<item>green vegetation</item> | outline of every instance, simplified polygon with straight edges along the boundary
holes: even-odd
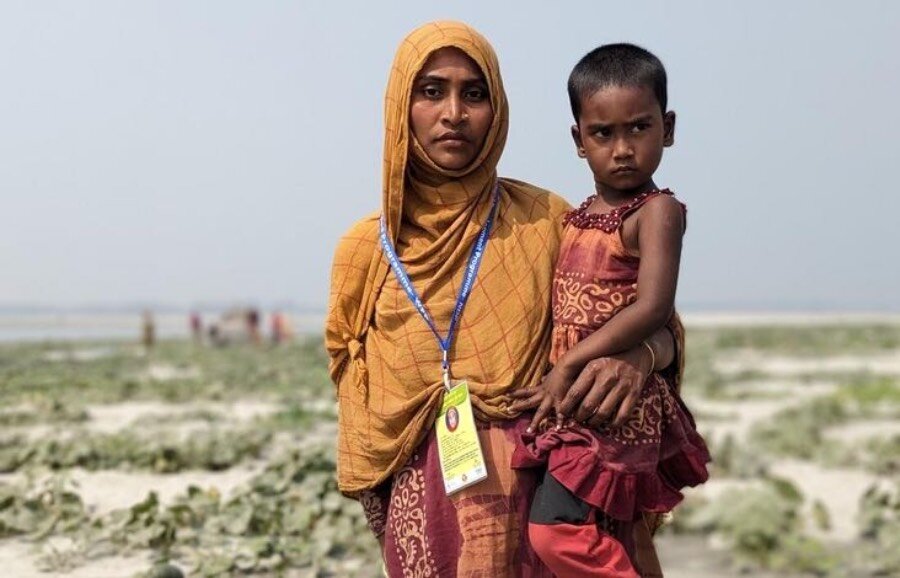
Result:
[[[873,418],[900,419],[900,382],[887,378],[876,378],[868,380],[856,380],[837,389],[833,394],[815,398],[801,405],[780,411],[769,421],[756,425],[750,433],[749,446],[761,454],[811,460],[832,466],[859,467],[880,475],[900,473],[900,436],[884,437],[860,441],[846,441],[836,436],[827,436],[827,428],[855,422],[861,422]]]
[[[751,349],[768,352],[776,352],[780,355],[789,356],[827,356],[895,350],[900,349],[900,325],[873,325],[869,326],[843,325],[816,327],[789,327],[791,326],[726,328],[705,331],[714,334],[715,349]]]
[[[209,430],[199,432],[184,439],[152,433],[139,434],[133,431],[125,431],[108,434],[87,434],[55,438],[44,438],[30,443],[17,436],[0,443],[0,473],[9,473],[28,466],[44,466],[53,470],[60,470],[77,467],[93,470],[121,468],[146,469],[161,473],[171,473],[187,469],[224,470],[248,458],[258,458],[271,439],[271,434],[261,430],[248,428],[243,430]]]
[[[334,462],[322,448],[314,448],[304,452],[294,451],[273,459],[265,469],[227,500],[215,490],[191,487],[170,505],[162,505],[154,491],[132,506],[95,518],[88,514],[74,486],[62,477],[51,478],[34,492],[26,486],[0,484],[0,536],[25,535],[32,539],[41,539],[51,535],[70,537],[77,546],[74,550],[84,559],[105,551],[125,552],[150,549],[161,560],[175,560],[193,576],[214,577],[282,570],[288,568],[317,568],[320,576],[338,572],[346,558],[364,559],[372,557],[374,539],[368,536],[365,521],[358,505],[341,497],[333,480]],[[67,558],[66,563],[71,566],[79,561]]]
[[[692,512],[684,523],[684,528],[718,535],[729,545],[735,556],[736,565],[747,571],[757,568],[813,574],[819,576],[825,575],[837,566],[838,560],[821,542],[805,534],[804,520],[800,513],[804,498],[798,489],[786,480],[766,478],[760,484],[745,488],[727,490],[715,501],[703,505]]]
[[[3,345],[0,349],[0,403],[4,407],[26,404],[58,404],[64,407],[80,407],[88,403],[111,403],[132,400],[158,400],[172,402],[245,399],[266,396],[300,401],[323,398],[332,388],[328,377],[325,352],[320,343],[310,340],[275,348],[208,348],[177,341],[164,342],[147,354],[139,347],[121,343],[98,343]],[[154,378],[154,366],[171,370],[172,376],[164,379]],[[85,350],[97,352],[96,356],[80,359],[78,352]]]
[[[106,556],[132,553],[149,557],[142,578],[215,577],[246,575],[302,577],[323,576],[380,576],[379,554],[358,503],[342,498],[335,487],[333,446],[337,410],[319,338],[278,347],[205,348],[178,341],[164,342],[149,353],[128,343],[0,344],[0,540],[28,539],[40,550],[36,562],[45,570],[60,573]],[[872,421],[900,421],[900,376],[857,373],[791,377],[783,390],[764,387],[771,378],[755,367],[723,374],[716,363],[746,351],[788,357],[878,354],[900,350],[900,327],[758,328],[688,330],[685,397],[711,402],[695,415],[702,428],[726,428],[745,417],[749,404],[780,404],[772,417],[755,422],[747,435],[721,435],[711,441],[713,483],[735,484],[708,497],[691,492],[666,530],[710,535],[728,546],[736,566],[751,575],[762,569],[782,575],[862,578],[900,574],[900,487],[877,485],[862,497],[858,539],[847,546],[829,543],[827,533],[843,521],[828,503],[803,496],[801,484],[771,477],[774,461],[787,459],[854,468],[891,480],[900,475],[900,433],[845,440],[832,429]],[[161,499],[166,493],[148,492],[125,508],[95,510],[69,473],[74,468],[177,476],[190,471],[246,472],[234,490],[224,495],[218,489],[190,486],[173,499]],[[97,428],[97,411],[143,405],[152,409],[135,413],[120,423]],[[235,411],[248,402],[264,409],[238,418]],[[797,396],[812,381],[826,386],[817,397],[809,390]]]
[[[871,487],[862,498],[860,514],[861,543],[847,554],[848,564],[859,576],[900,576],[900,483],[896,483],[893,488],[879,487]]]

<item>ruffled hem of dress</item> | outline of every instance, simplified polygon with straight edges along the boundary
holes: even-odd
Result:
[[[671,511],[683,498],[680,488],[701,484],[709,478],[706,465],[710,460],[705,445],[695,446],[687,440],[672,455],[643,471],[621,471],[607,466],[588,435],[575,429],[566,429],[558,431],[551,430],[538,435],[524,434],[512,457],[511,466],[516,469],[546,467],[548,472],[578,498],[618,520],[633,521],[641,512],[662,513]]]

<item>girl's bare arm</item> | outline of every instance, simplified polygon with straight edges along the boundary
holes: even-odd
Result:
[[[590,360],[622,352],[640,344],[667,323],[673,312],[684,229],[683,209],[679,202],[670,196],[661,195],[645,203],[636,217],[638,244],[641,260],[638,273],[637,300],[614,316],[604,326],[581,341],[561,358],[557,364],[566,376],[577,375]]]

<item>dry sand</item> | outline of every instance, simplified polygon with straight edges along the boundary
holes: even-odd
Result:
[[[142,472],[125,472],[113,470],[91,472],[80,469],[72,469],[72,479],[79,485],[79,493],[92,514],[102,516],[116,509],[129,507],[145,499],[151,491],[155,491],[163,504],[170,504],[178,495],[184,495],[190,486],[196,486],[202,489],[216,489],[222,497],[227,497],[237,488],[262,471],[264,464],[254,463],[238,465],[221,472],[197,471],[183,471],[176,474],[157,474]]]
[[[796,358],[780,356],[754,351],[741,351],[719,358],[715,364],[716,370],[726,375],[735,375],[745,372],[758,372],[774,377],[791,377],[815,374],[833,374],[866,373],[895,376],[900,374],[900,351],[874,355],[836,356],[809,358]]]
[[[36,545],[21,539],[8,539],[0,542],[0,566],[3,578],[129,578],[151,567],[150,553],[140,553],[130,557],[118,556],[106,557],[90,561],[67,572],[42,572],[35,562],[38,553],[51,551],[55,548],[64,552],[71,548],[66,542],[49,540],[44,544]]]
[[[805,404],[812,398],[829,394],[834,391],[836,385],[826,382],[802,383],[780,379],[769,381],[762,381],[732,387],[736,390],[773,394],[773,398],[754,398],[738,400],[714,400],[695,397],[689,397],[685,400],[691,410],[699,414],[714,416],[721,419],[704,420],[698,417],[698,427],[701,433],[709,439],[720,440],[731,434],[737,442],[745,439],[750,430],[755,424],[767,421],[780,411]]]
[[[87,405],[89,420],[86,425],[91,431],[106,432],[115,432],[131,426],[136,420],[158,419],[168,430],[171,425],[165,422],[177,417],[204,413],[237,422],[247,422],[259,417],[270,415],[282,409],[281,405],[272,401],[258,400],[243,400],[231,403],[217,402],[196,402],[173,404],[155,401],[135,401],[111,404]],[[196,420],[200,423],[206,423],[201,420]]]
[[[729,558],[726,552],[713,548],[705,538],[696,536],[684,536],[668,534],[659,537],[654,540],[660,560],[666,578],[746,578],[749,574],[742,574],[736,570],[731,570]],[[776,575],[761,571],[757,571],[752,574],[752,578],[775,578]],[[779,578],[785,578],[782,574]]]
[[[169,503],[193,485],[205,489],[215,488],[224,498],[263,470],[264,461],[238,465],[222,472],[186,471],[173,474],[160,474],[114,470],[92,471],[76,468],[68,471],[89,511],[95,516],[102,516],[114,510],[131,506],[146,498],[154,490],[163,504]],[[141,401],[87,406],[89,420],[82,424],[38,424],[7,429],[4,433],[18,433],[30,438],[46,435],[76,435],[84,427],[91,431],[110,433],[131,427],[139,420],[146,420],[138,426],[147,430],[146,422],[157,418],[166,432],[189,433],[192,428],[208,428],[211,424],[202,420],[170,421],[199,411],[215,415],[222,420],[219,424],[226,426],[244,423],[279,411],[282,407],[278,403],[262,400],[242,400],[234,403],[216,402],[198,402],[175,404],[151,401]],[[58,576],[69,578],[128,578],[150,567],[149,555],[143,554],[130,557],[115,556],[89,561],[67,573],[44,573],[36,566],[37,554],[55,549],[63,552],[59,557],[78,556],[77,552],[66,554],[73,546],[65,540],[51,540],[37,546],[22,539],[3,539],[0,543],[0,578],[44,578]],[[0,475],[0,482],[22,483],[27,477],[22,473]],[[333,435],[332,428],[325,428],[318,434],[327,438]],[[38,483],[50,473],[37,477]]]
[[[900,313],[866,312],[843,313],[839,312],[769,312],[763,311],[752,313],[728,311],[718,312],[682,312],[681,317],[686,326],[701,328],[747,327],[808,327],[845,325],[856,326],[879,325],[900,325]]]
[[[799,368],[809,368],[809,361],[785,358],[778,359],[766,358],[765,372],[778,377],[763,380],[746,389],[753,391],[782,392],[788,395],[773,399],[720,400],[688,399],[689,406],[699,414],[698,428],[708,440],[720,440],[731,434],[738,443],[745,439],[754,424],[767,422],[777,413],[788,408],[808,403],[810,399],[830,393],[836,386],[827,382],[802,383],[783,378]],[[827,509],[831,523],[831,530],[824,531],[813,527],[807,528],[812,535],[835,542],[849,542],[859,537],[857,521],[860,499],[871,486],[887,482],[886,478],[879,477],[860,470],[841,468],[827,468],[811,462],[795,460],[782,460],[772,464],[769,471],[773,475],[788,479],[796,485],[806,498],[805,507],[810,511],[815,501],[820,501]],[[876,437],[886,437],[893,432],[900,432],[900,422],[884,420],[879,422],[863,421],[852,422],[829,430],[826,435],[840,437],[843,441]],[[724,490],[754,482],[714,478],[699,488],[688,490],[687,495],[695,493],[712,500]],[[852,364],[839,360],[833,365],[846,367]],[[724,418],[705,420],[701,418],[703,414]],[[858,363],[870,362],[868,357]]]
[[[870,356],[845,356],[816,359],[766,355],[755,352],[740,352],[717,359],[717,369],[733,375],[746,371],[760,372],[764,377],[729,386],[747,393],[764,393],[773,397],[729,400],[688,399],[689,406],[698,413],[723,418],[698,421],[700,430],[716,438],[731,433],[740,442],[754,424],[766,421],[781,410],[831,392],[835,386],[827,381],[801,382],[796,377],[813,373],[846,373],[862,371],[900,376],[900,351]],[[188,486],[215,487],[224,497],[259,471],[261,464],[243,464],[224,472],[184,472],[168,475],[139,472],[73,470],[72,474],[87,505],[98,515],[139,502],[153,489],[164,503],[185,492]],[[833,529],[820,535],[827,540],[848,541],[855,537],[859,498],[871,485],[884,480],[858,470],[825,468],[809,462],[787,460],[774,463],[772,473],[792,480],[807,497],[807,506],[820,499],[829,509]],[[209,412],[221,417],[225,424],[244,422],[280,410],[279,404],[264,400],[249,400],[238,403],[192,403],[175,405],[156,402],[135,402],[87,407],[90,419],[86,425],[93,431],[113,432],[132,426],[137,420],[159,418],[165,429],[199,427],[206,422],[186,418],[191,412]],[[728,570],[727,554],[713,548],[705,538],[665,535],[657,541],[667,578],[736,578],[740,575]],[[872,323],[873,318],[813,315],[806,317],[735,316],[719,314],[711,316],[684,316],[690,326],[825,325],[845,322]],[[40,573],[34,565],[33,546],[21,539],[0,540],[0,577],[37,578],[59,575]],[[72,578],[125,578],[149,567],[149,559],[142,557],[116,557],[93,561],[61,576]],[[900,422],[885,420],[874,422],[856,422],[828,430],[828,436],[860,440],[900,432]],[[714,479],[703,487],[685,492],[712,498],[727,489],[755,483],[740,480]],[[302,443],[332,443],[336,434],[336,423],[327,423],[302,437]],[[157,379],[172,379],[185,376],[181,368],[153,367],[146,377]],[[281,433],[273,441],[273,446],[286,447],[299,443],[295,434]],[[74,359],[102,355],[100,351],[85,350],[74,354]],[[900,315],[889,317],[877,316],[877,322],[900,324]],[[36,425],[24,430],[43,434],[48,426]],[[171,423],[172,417],[185,416],[185,421],[178,425]],[[332,400],[324,400],[320,409],[334,408]],[[774,578],[774,574],[754,573],[757,578]]]
[[[889,438],[900,435],[900,421],[896,420],[878,419],[873,420],[857,421],[829,428],[824,431],[825,438],[848,443],[864,443],[870,440]]]
[[[794,460],[784,460],[771,465],[770,473],[789,479],[798,487],[805,497],[809,508],[817,500],[822,502],[828,510],[831,524],[831,531],[818,531],[814,528],[807,528],[815,535],[841,542],[849,542],[858,537],[859,499],[873,485],[886,483],[887,480],[859,470],[839,468],[825,468],[813,463]]]

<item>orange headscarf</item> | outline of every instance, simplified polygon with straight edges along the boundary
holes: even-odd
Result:
[[[508,126],[508,107],[495,53],[487,41],[469,26],[456,22],[433,22],[416,29],[399,46],[391,72],[385,99],[383,209],[390,236],[413,283],[441,332],[446,331],[473,242],[488,218],[497,165],[504,148]],[[337,386],[339,405],[338,475],[339,488],[350,497],[378,485],[406,463],[434,421],[442,394],[441,353],[434,337],[391,272],[379,246],[377,213],[359,222],[341,239],[335,256],[326,333],[331,376]],[[450,353],[454,378],[467,378],[478,418],[490,420],[512,418],[506,410],[507,391],[537,384],[547,364],[551,323],[550,308],[552,273],[558,251],[562,215],[570,207],[564,200],[541,189],[510,179],[499,179],[501,195],[498,213],[472,293],[464,311]],[[431,54],[444,47],[457,47],[481,68],[489,89],[494,117],[482,150],[468,167],[453,172],[433,164],[412,136],[409,124],[409,103],[414,81]]]

